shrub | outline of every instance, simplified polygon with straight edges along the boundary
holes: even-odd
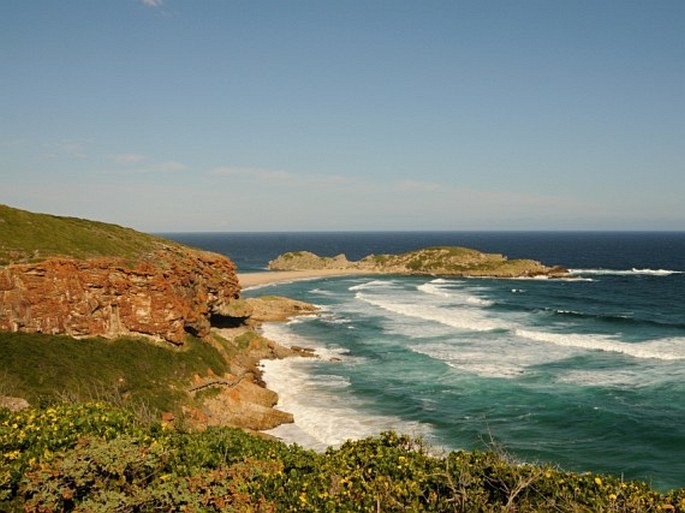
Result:
[[[102,403],[58,405],[15,413],[0,410],[0,510],[39,512],[56,511],[104,512],[189,511],[338,512],[438,512],[529,513],[542,511],[636,513],[664,511],[674,513],[685,513],[685,488],[664,495],[639,482],[625,482],[614,476],[568,473],[549,466],[518,464],[499,451],[452,452],[441,457],[431,455],[421,442],[392,432],[346,444],[321,454],[228,428],[211,428],[201,432],[181,432],[156,423],[143,424],[130,413]]]

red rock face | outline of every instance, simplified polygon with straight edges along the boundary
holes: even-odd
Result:
[[[176,344],[182,344],[187,332],[203,336],[208,335],[211,315],[219,315],[228,310],[228,304],[239,296],[240,288],[234,264],[223,255],[176,247],[166,247],[133,264],[128,264],[121,259],[109,258],[78,260],[67,258],[51,258],[41,262],[29,264],[12,264],[0,269],[0,331],[35,332],[76,336],[101,336],[112,338],[127,335],[145,335],[162,338]]]

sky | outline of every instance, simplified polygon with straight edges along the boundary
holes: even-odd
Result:
[[[685,0],[413,0],[276,0],[0,0],[0,203],[27,210],[102,220],[149,232],[347,230],[685,230]]]

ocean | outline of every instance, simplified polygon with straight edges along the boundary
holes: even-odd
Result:
[[[573,278],[561,280],[521,279],[462,279],[438,277],[361,276],[319,279],[271,285],[244,291],[245,296],[278,294],[320,305],[322,314],[264,326],[264,334],[282,343],[316,348],[319,359],[298,358],[263,362],[266,384],[280,395],[279,407],[295,415],[295,424],[278,427],[271,432],[287,441],[318,449],[392,429],[424,438],[435,450],[482,449],[494,443],[520,461],[552,463],[565,470],[610,473],[649,482],[658,489],[685,487],[685,233],[589,232],[489,232],[351,233],[164,234],[177,241],[229,255],[243,272],[263,271],[268,261],[284,251],[308,250],[327,257],[343,253],[353,260],[369,254],[394,253],[435,245],[458,245],[572,268]]]

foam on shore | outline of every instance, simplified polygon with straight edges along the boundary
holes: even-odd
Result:
[[[315,371],[314,367],[328,361],[332,365],[354,364],[354,359],[342,349],[325,347],[315,341],[294,335],[285,324],[265,324],[262,329],[264,335],[286,346],[303,346],[315,349],[318,359],[297,357],[262,362],[263,378],[268,388],[278,393],[279,399],[276,408],[293,414],[296,423],[282,425],[266,432],[289,443],[296,443],[306,448],[322,451],[330,446],[337,447],[347,440],[354,440],[376,435],[386,430],[395,430],[415,435],[426,434],[428,430],[427,426],[402,420],[396,417],[371,413],[370,405],[346,390],[352,386],[348,379],[333,373],[325,374]]]

